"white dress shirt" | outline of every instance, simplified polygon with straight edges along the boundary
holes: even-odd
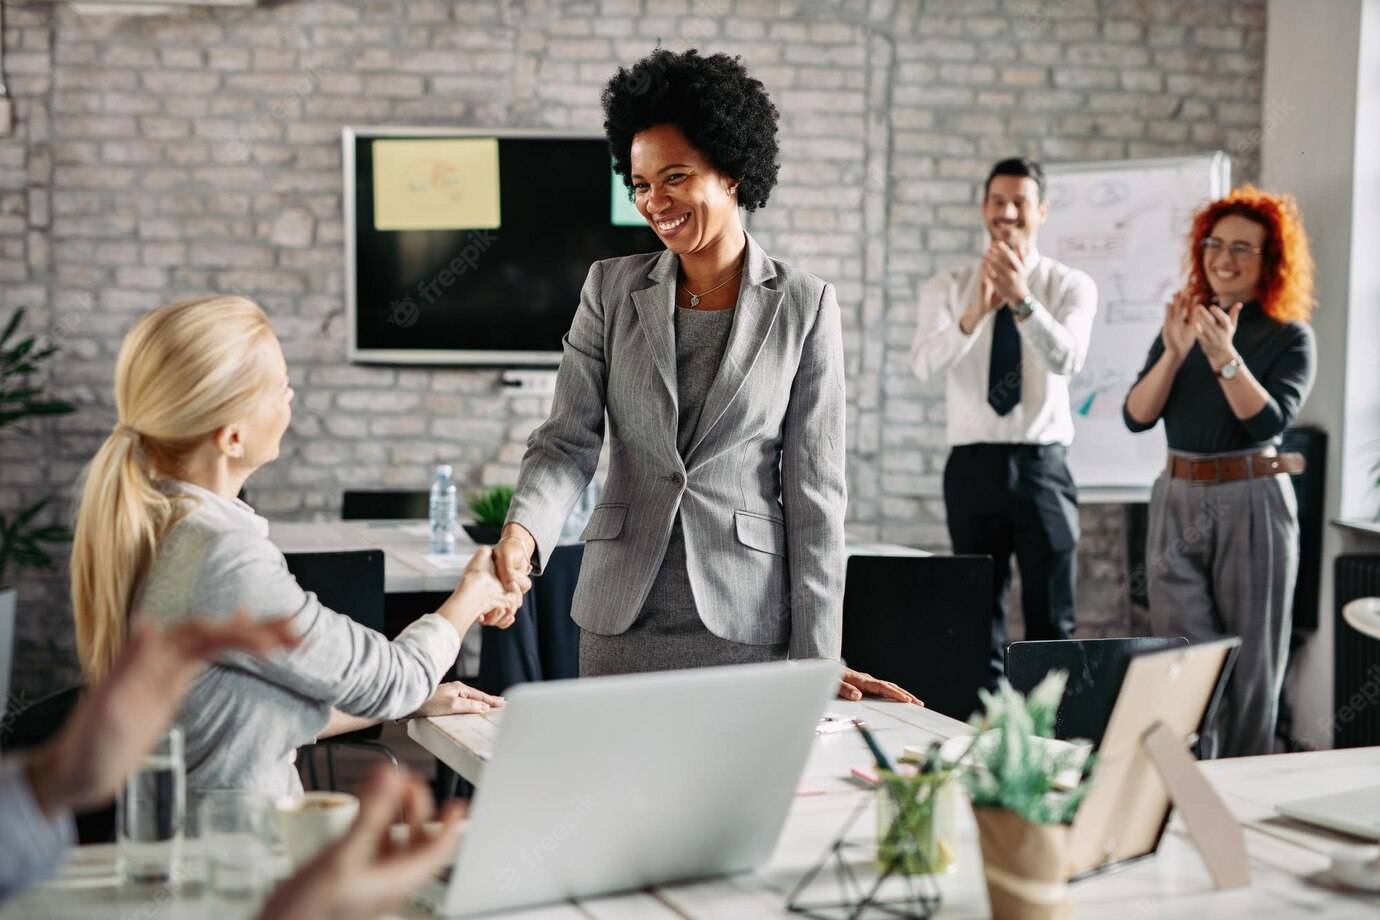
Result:
[[[994,312],[986,315],[969,336],[960,330],[959,318],[977,295],[981,262],[937,274],[922,286],[919,298],[918,323],[911,353],[914,373],[922,380],[946,371],[947,441],[952,446],[977,443],[1070,444],[1074,436],[1068,382],[1082,368],[1088,349],[1097,301],[1096,286],[1088,274],[1032,252],[1027,282],[1034,300],[1033,313],[1015,323],[1021,339],[1022,375],[1020,403],[1004,416],[998,415],[987,402]]]

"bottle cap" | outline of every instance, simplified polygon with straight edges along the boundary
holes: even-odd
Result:
[[[449,478],[452,476],[452,467],[448,464],[440,464],[437,468],[437,475]]]

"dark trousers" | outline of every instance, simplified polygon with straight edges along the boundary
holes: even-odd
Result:
[[[1076,557],[1079,529],[1076,489],[1065,462],[1066,449],[1061,445],[975,444],[954,446],[944,470],[944,489],[948,527],[955,554],[987,554],[993,558],[994,604],[991,615],[993,683],[1003,672],[1012,553],[1020,566],[1025,637],[1031,640],[1071,638],[1075,625]]]

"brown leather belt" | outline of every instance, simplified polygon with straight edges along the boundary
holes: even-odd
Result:
[[[1192,459],[1170,455],[1166,469],[1173,478],[1186,479],[1198,484],[1210,484],[1276,475],[1282,473],[1294,475],[1303,472],[1306,464],[1303,455],[1296,453],[1285,453],[1276,455],[1261,452],[1249,455],[1210,457]]]

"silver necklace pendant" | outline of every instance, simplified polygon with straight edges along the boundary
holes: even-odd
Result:
[[[698,296],[692,295],[689,302],[691,307],[697,307],[699,303],[700,298]]]

